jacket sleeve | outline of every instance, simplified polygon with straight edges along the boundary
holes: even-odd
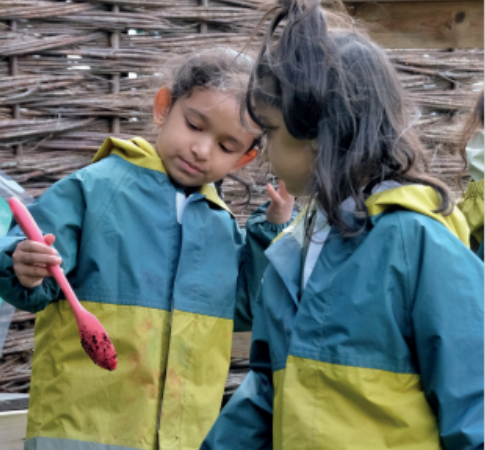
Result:
[[[412,320],[418,364],[425,394],[437,418],[444,448],[448,450],[469,450],[483,448],[483,356],[483,300],[484,268],[483,263],[443,226],[432,219],[423,218],[427,223],[425,227],[403,227],[407,236],[404,240],[404,249],[408,265]]]
[[[41,230],[45,234],[54,234],[56,240],[54,245],[63,261],[62,267],[66,275],[75,268],[85,208],[85,204],[82,187],[82,181],[79,171],[55,184],[28,208]],[[52,301],[58,298],[60,291],[59,287],[53,278],[45,278],[41,285],[32,289],[26,288],[21,285],[13,270],[12,256],[18,243],[25,238],[20,228],[14,224],[6,237],[0,238],[0,297],[20,309],[35,312],[42,310]]]
[[[297,213],[294,209],[292,217],[287,223],[281,224],[275,224],[271,223],[266,220],[266,212],[269,202],[267,202],[259,207],[249,218],[246,224],[246,228],[245,241],[241,251],[239,272],[236,297],[236,305],[234,323],[234,330],[238,332],[241,331],[250,331],[252,327],[252,307],[258,294],[260,283],[268,264],[268,260],[264,253],[271,243],[293,220]]]
[[[273,448],[272,437],[273,407],[274,391],[269,350],[265,324],[259,302],[261,297],[259,295],[255,308],[255,317],[252,335],[251,355],[250,362],[251,370],[225,407],[201,446],[201,450],[269,450]]]

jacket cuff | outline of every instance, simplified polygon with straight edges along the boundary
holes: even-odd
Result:
[[[52,289],[50,279],[46,278],[40,286],[33,288],[26,288],[20,283],[14,271],[12,256],[19,242],[25,238],[7,238],[0,238],[0,246],[4,245],[0,252],[0,297],[19,309],[26,310],[32,312],[36,312],[43,309],[48,305],[49,301],[46,293]],[[8,243],[2,242],[6,239],[10,239]]]
[[[266,231],[279,234],[292,223],[295,217],[297,216],[297,211],[293,210],[292,216],[288,222],[281,224],[275,224],[267,220],[266,216],[266,212],[270,202],[268,201],[257,208],[247,220],[246,229],[256,225],[260,225],[263,230]]]

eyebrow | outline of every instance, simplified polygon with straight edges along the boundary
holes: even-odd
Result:
[[[188,107],[183,108],[187,111],[196,115],[206,124],[212,125],[211,121],[207,115],[196,109],[189,107]],[[232,142],[241,147],[245,147],[242,141],[231,135],[226,134],[225,136],[224,134],[224,140],[228,140]]]

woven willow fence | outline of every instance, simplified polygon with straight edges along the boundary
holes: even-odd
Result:
[[[219,45],[231,46],[237,50],[241,49],[261,15],[257,9],[262,0],[142,0],[69,1],[1,0],[0,5],[0,151],[0,169],[9,174],[36,197],[57,180],[89,163],[91,157],[105,137],[112,134],[127,138],[139,134],[153,140],[144,127],[143,114],[135,107],[143,99],[150,76],[160,68],[153,61],[167,59],[177,53]],[[451,153],[459,137],[459,113],[473,105],[473,92],[483,80],[483,51],[449,51],[391,50],[389,55],[400,73],[404,85],[422,109],[422,115],[416,124],[430,151],[431,171],[449,183],[460,168],[462,161]]]
[[[68,1],[0,0],[0,168],[37,197],[54,182],[89,163],[95,151],[106,137],[113,134],[125,138],[141,135],[154,142],[154,135],[146,130],[146,115],[137,106],[145,97],[152,78],[162,63],[177,54],[219,45],[241,50],[262,13],[258,10],[261,0],[140,0]],[[464,112],[470,108],[483,84],[483,51],[475,50],[443,51],[409,50],[389,50],[389,56],[397,69],[404,85],[422,111],[415,123],[429,151],[430,171],[455,189],[453,179],[463,166],[456,153]],[[0,361],[0,392],[28,392],[30,377],[30,362],[33,346],[33,314],[17,312],[4,348],[4,356]],[[243,223],[251,210],[265,199],[264,185],[272,179],[265,165],[254,164],[240,175],[252,189],[252,202],[245,208],[237,206],[245,196],[245,187],[231,179],[224,184],[225,198]],[[229,378],[228,388],[233,389],[237,382]]]

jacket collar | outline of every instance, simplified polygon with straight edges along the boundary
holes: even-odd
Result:
[[[396,208],[410,210],[427,216],[441,223],[467,246],[469,246],[469,230],[465,219],[461,212],[456,208],[447,216],[434,212],[440,207],[440,200],[435,190],[430,187],[421,185],[409,185],[403,186],[396,184],[388,184],[384,190],[379,190],[368,198],[366,202],[372,224],[376,225],[383,216]],[[302,261],[302,252],[305,234],[305,217],[307,209],[304,209],[297,217],[290,226],[285,229],[273,242],[265,254],[278,273],[294,301],[298,304],[301,289]],[[348,217],[349,222],[356,219],[350,211],[351,205],[347,201],[342,204],[344,212]]]
[[[298,304],[300,295],[301,285],[302,255],[302,251],[305,235],[305,219],[306,208],[298,215],[289,227],[288,227],[274,240],[272,245],[266,250],[265,254],[279,275],[295,303]]]
[[[463,214],[455,207],[450,214],[445,215],[436,212],[440,206],[441,200],[435,190],[429,186],[417,185],[407,185],[379,192],[369,197],[366,203],[372,223],[375,225],[388,210],[397,209],[404,209],[416,212],[427,216],[441,223],[468,247],[469,245],[469,229]]]
[[[112,137],[108,137],[104,142],[95,155],[92,161],[94,163],[113,154],[114,154],[137,166],[167,174],[165,167],[155,148],[143,138],[139,137],[135,137],[129,140],[125,140]],[[207,200],[230,213],[232,216],[232,213],[224,201],[220,198],[214,185],[212,184],[206,184],[201,187],[199,191]]]

